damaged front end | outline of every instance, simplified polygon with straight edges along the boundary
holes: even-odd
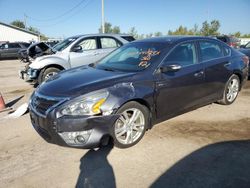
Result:
[[[120,116],[120,115],[116,113],[119,107],[129,98],[133,98],[135,95],[135,91],[132,83],[120,83],[122,84],[117,84],[106,89],[103,89],[70,99],[66,97],[51,97],[42,95],[36,92],[34,92],[31,98],[29,106],[32,125],[35,129],[47,142],[63,146],[82,148],[92,148],[100,146],[105,138],[111,137],[112,127]]]
[[[37,43],[31,44],[27,50],[20,50],[19,53],[19,60],[20,58],[21,62],[26,63],[26,64],[22,70],[19,70],[19,77],[24,80],[28,82],[32,82],[34,78],[37,78],[37,74],[36,70],[31,69],[29,66],[37,57],[40,57],[46,55],[51,55],[56,53],[55,50],[44,42],[39,42]]]

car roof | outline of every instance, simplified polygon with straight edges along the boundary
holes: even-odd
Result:
[[[131,36],[133,35],[125,34],[107,34],[109,33],[105,34],[99,34],[101,33],[97,34],[99,33],[95,34],[87,34],[75,35],[67,38],[71,38],[78,37],[76,38],[81,37],[85,37],[100,36]]]
[[[175,36],[176,35],[171,35],[171,36],[155,37],[145,39],[134,41],[135,42],[152,42],[169,43],[173,43],[180,42],[184,41],[202,39],[206,39],[207,41],[207,39],[211,40],[220,41],[211,37],[199,36],[189,36],[183,35],[185,36],[181,35]]]

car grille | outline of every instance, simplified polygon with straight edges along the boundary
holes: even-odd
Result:
[[[37,125],[33,124],[34,129],[38,132],[40,136],[44,138],[45,140],[50,141],[51,140],[51,136],[49,135],[48,131],[44,129]]]
[[[58,104],[62,101],[62,99],[58,99],[54,98],[53,99],[50,97],[42,96],[35,94],[34,94],[31,99],[31,106],[33,109],[33,110],[42,115],[45,116],[47,111],[52,107]]]

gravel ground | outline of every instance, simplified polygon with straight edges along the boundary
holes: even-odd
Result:
[[[123,188],[132,187],[175,187],[219,187],[250,187],[250,109],[250,80],[235,101],[231,106],[223,106],[216,104],[212,104],[161,123],[146,133],[144,137],[136,146],[126,149],[121,149],[109,147],[93,150],[86,150],[66,148],[46,143],[32,128],[28,113],[17,119],[6,119],[7,112],[0,113],[0,187],[81,187],[119,187]],[[0,90],[6,102],[15,109],[22,104],[28,101],[30,95],[34,88],[18,78],[18,70],[22,65],[18,60],[0,61]]]

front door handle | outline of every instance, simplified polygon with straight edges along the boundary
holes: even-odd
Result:
[[[194,75],[195,77],[199,77],[203,76],[204,72],[205,71],[198,71],[200,72],[196,72]]]
[[[231,62],[227,62],[229,63],[225,63],[224,66],[227,67],[231,65]]]

